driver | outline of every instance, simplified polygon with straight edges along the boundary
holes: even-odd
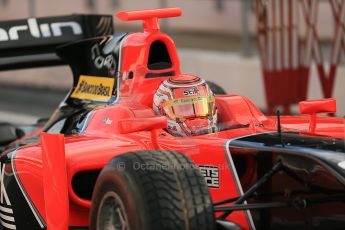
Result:
[[[184,74],[171,77],[161,83],[154,96],[153,103],[153,108],[156,114],[161,115],[165,115],[168,119],[167,131],[173,135],[178,136],[182,136],[199,135],[214,132],[216,131],[217,119],[217,112],[214,95],[207,83],[202,79],[196,76]]]

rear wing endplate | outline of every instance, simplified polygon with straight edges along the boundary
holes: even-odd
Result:
[[[39,18],[32,18],[20,20],[6,21],[0,22],[0,70],[7,70],[25,68],[51,66],[65,64],[55,53],[56,47],[68,43],[79,40],[106,35],[114,34],[113,19],[111,15],[72,15],[70,16],[63,16]]]

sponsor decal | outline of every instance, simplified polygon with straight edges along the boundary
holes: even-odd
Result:
[[[183,94],[186,96],[190,96],[199,95],[200,93],[200,91],[196,88],[190,88],[192,89],[188,89],[184,90]]]
[[[39,24],[35,18],[31,18],[27,20],[27,24],[19,25],[11,27],[6,30],[6,29],[0,27],[0,42],[12,40],[11,41],[20,39],[20,35],[24,32],[29,32],[33,38],[42,38],[59,37],[63,36],[63,29],[68,28],[71,30],[74,35],[78,35],[82,34],[82,29],[81,25],[77,22],[73,21],[60,22],[48,23]]]
[[[103,119],[103,123],[107,125],[111,125],[113,121],[107,117]]]
[[[215,188],[219,188],[220,185],[219,180],[219,168],[214,166],[199,166],[199,169],[201,173],[205,179],[205,181],[208,187]]]
[[[13,211],[5,186],[4,182],[5,172],[5,164],[1,163],[0,164],[1,173],[0,184],[0,220],[1,226],[5,227],[7,229],[16,229],[15,220],[13,213]]]
[[[183,98],[179,98],[172,100],[167,101],[166,104],[172,106],[181,105],[192,104],[196,104],[201,102],[202,103],[207,103],[214,102],[214,97],[210,96],[192,96],[194,97]]]
[[[112,78],[89,76],[81,75],[79,79],[78,83],[75,89],[71,95],[72,98],[80,99],[85,100],[89,100],[107,102],[111,98],[114,85],[114,79]]]
[[[109,72],[110,75],[115,75],[116,69],[116,63],[115,59],[112,54],[104,55],[102,55],[98,44],[95,44],[91,49],[91,57],[95,67],[98,69],[101,69],[105,67]]]

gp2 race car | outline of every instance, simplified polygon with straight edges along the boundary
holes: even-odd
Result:
[[[171,38],[160,31],[158,19],[180,16],[182,11],[177,8],[162,9],[125,12],[117,13],[118,18],[125,21],[142,20],[144,31],[130,34],[122,33],[112,35],[112,19],[108,16],[77,16],[33,19],[0,23],[0,69],[4,70],[64,64],[70,65],[74,78],[73,87],[48,121],[41,121],[29,130],[5,123],[0,126],[1,159],[0,196],[0,229],[28,230],[33,229],[102,229],[148,230],[153,229],[225,229],[345,229],[345,171],[344,120],[336,117],[318,117],[317,113],[336,113],[336,99],[305,101],[300,103],[301,116],[266,116],[248,99],[239,95],[217,95],[215,101],[218,112],[218,128],[216,132],[177,138],[166,131],[167,118],[155,114],[152,109],[153,95],[162,81],[181,72],[176,48]]]

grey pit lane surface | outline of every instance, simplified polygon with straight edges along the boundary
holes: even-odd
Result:
[[[18,124],[27,124],[34,123],[39,118],[49,117],[54,110],[64,98],[67,92],[57,92],[49,90],[21,88],[13,87],[9,87],[0,85],[0,122],[8,122]]]

